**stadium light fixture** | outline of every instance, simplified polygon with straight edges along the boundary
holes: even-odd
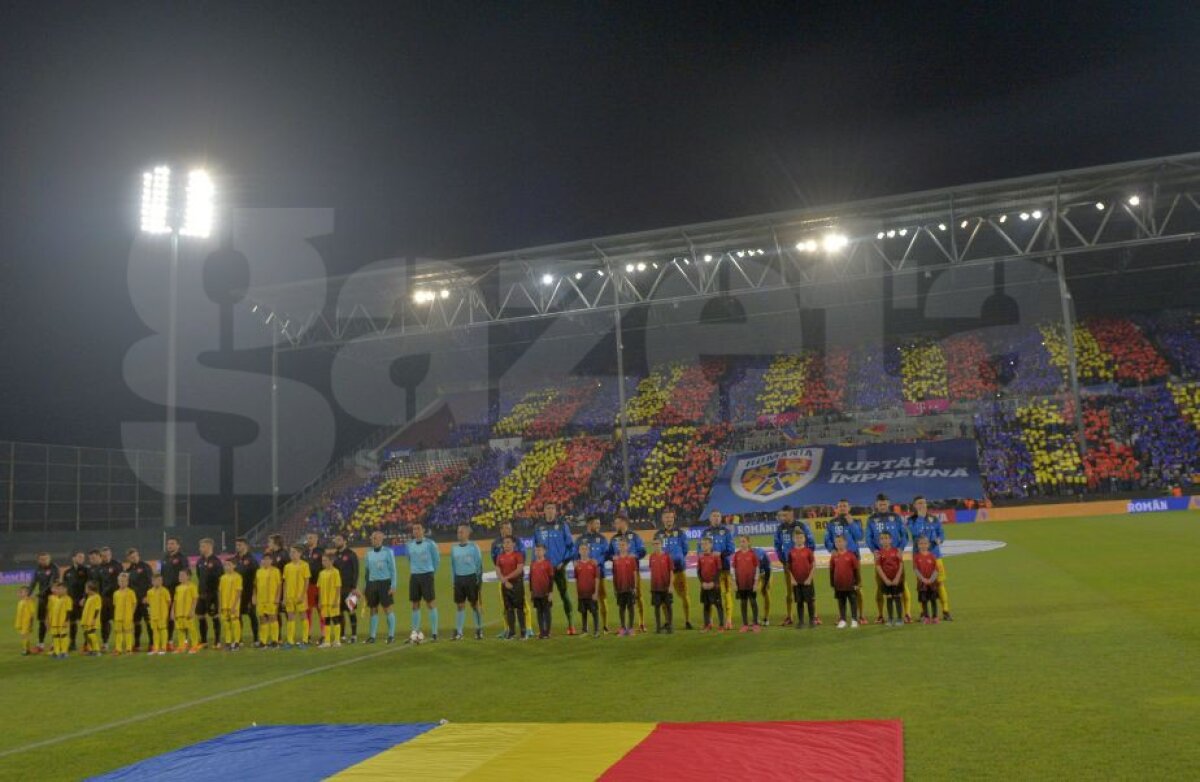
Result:
[[[907,235],[908,231],[906,228],[901,228],[898,232],[899,236],[903,237]]]
[[[1000,214],[998,220],[999,223],[1005,223],[1007,219],[1007,215],[1005,214]]]
[[[639,272],[644,272],[646,269],[646,265],[643,261],[636,264],[636,270]]]
[[[541,278],[541,281],[544,286],[548,286],[552,284],[554,280],[553,276],[549,273],[544,273]]]
[[[167,165],[159,165],[143,173],[142,180],[141,231],[150,234],[163,234],[170,233],[171,229],[168,219],[171,171]]]
[[[653,262],[652,265],[653,268],[657,270],[658,268],[659,270],[659,265],[657,262]]]
[[[440,289],[440,296],[443,300],[449,298],[450,292],[448,289]]]
[[[965,229],[967,228],[969,224],[968,220],[965,219],[961,221],[960,226],[961,229]]]
[[[834,253],[839,251],[848,246],[849,240],[846,235],[839,233],[827,233],[822,240],[822,246],[825,251],[829,253]]]
[[[889,229],[886,234],[888,238],[893,238],[897,235],[895,229]]]
[[[704,262],[707,263],[711,263],[712,259],[712,255],[710,254],[705,254],[703,258]]]
[[[631,264],[626,264],[625,269],[626,273],[633,273],[635,269],[635,268],[634,264],[630,263]]]
[[[1030,215],[1036,220],[1040,220],[1043,216],[1043,212],[1040,210],[1034,210]]]
[[[209,238],[213,225],[215,188],[208,172],[203,169],[194,169],[188,173],[185,195],[185,208],[183,222],[179,232],[183,236],[202,238]]]
[[[1018,215],[1022,221],[1027,221],[1030,217],[1029,213],[1027,212],[1022,212]]]
[[[878,240],[882,240],[885,236],[885,232],[881,231],[876,234]]]
[[[582,272],[577,272],[573,275],[575,280],[579,280],[582,278],[583,274]]]
[[[604,270],[600,269],[597,269],[596,272],[597,276],[604,276]]]
[[[1127,203],[1131,206],[1137,207],[1140,203],[1140,196],[1134,194],[1127,199]]]
[[[1105,204],[1102,202],[1096,202],[1095,207],[1098,210],[1103,211],[1105,208]]]
[[[947,230],[947,225],[944,223],[939,223],[938,225],[938,229],[943,232]]]

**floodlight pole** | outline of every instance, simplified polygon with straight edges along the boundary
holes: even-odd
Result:
[[[608,277],[613,286],[613,306],[615,350],[617,370],[621,449],[623,484],[627,500],[631,492],[628,449],[627,418],[623,348],[622,321],[620,302],[619,279],[606,259]]]
[[[177,291],[178,287],[179,243],[178,230],[171,230],[170,235],[170,249],[168,299],[166,400],[165,447],[163,486],[163,526],[169,528],[176,526],[176,407],[177,393],[176,358]]]
[[[275,332],[272,328],[271,376],[270,399],[271,433],[271,518],[273,526],[278,524],[279,485],[278,386],[278,341],[275,337]]]
[[[1073,301],[1066,281],[1064,256],[1060,253],[1055,256],[1057,277],[1068,358],[1068,374],[1071,394],[1074,404],[1074,423],[1081,460],[1086,452],[1086,440],[1083,420],[1073,313]],[[1061,249],[1058,227],[1059,215],[1059,193],[1056,185],[1051,224],[1051,237],[1055,250]]]

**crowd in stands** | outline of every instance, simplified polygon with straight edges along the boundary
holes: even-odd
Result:
[[[837,421],[861,433],[854,442],[913,440],[904,427],[879,423],[884,412],[904,420],[900,402],[945,398],[955,404],[979,404],[973,426],[932,426],[933,437],[975,437],[985,490],[990,497],[1012,499],[1091,492],[1167,489],[1200,474],[1200,385],[1166,379],[1200,370],[1200,333],[1194,317],[1095,318],[1075,330],[1082,384],[1106,384],[1092,389],[1083,409],[1085,448],[1080,450],[1066,387],[1066,343],[1059,325],[998,327],[939,340],[786,355],[658,364],[646,378],[627,377],[629,425],[650,428],[629,438],[630,493],[625,492],[618,424],[617,378],[572,379],[511,394],[508,410],[492,409],[493,428],[482,436],[524,438],[516,451],[487,450],[467,468],[419,479],[378,475],[328,497],[309,522],[321,531],[342,528],[357,536],[371,527],[397,532],[418,518],[446,528],[466,519],[487,527],[509,517],[520,523],[549,498],[570,514],[599,513],[609,518],[625,507],[635,516],[649,517],[669,503],[693,514],[702,507],[715,474],[734,446],[733,432],[782,426],[806,438]]]
[[[933,342],[923,341],[901,346],[901,371],[903,398],[907,401],[921,401],[933,399],[949,399],[949,394],[946,357],[940,345]]]

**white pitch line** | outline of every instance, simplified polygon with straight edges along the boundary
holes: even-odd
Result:
[[[88,736],[105,731],[162,716],[194,706],[253,691],[296,679],[378,657],[404,649],[407,645],[402,644],[395,647],[297,672],[273,679],[206,696],[150,712],[129,717],[106,724],[43,740],[7,750],[0,751],[0,758],[29,751]]]

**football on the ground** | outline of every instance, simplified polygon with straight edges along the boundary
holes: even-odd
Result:
[[[425,637],[422,631],[415,630],[410,633],[409,641],[413,644],[419,644],[425,640]]]

